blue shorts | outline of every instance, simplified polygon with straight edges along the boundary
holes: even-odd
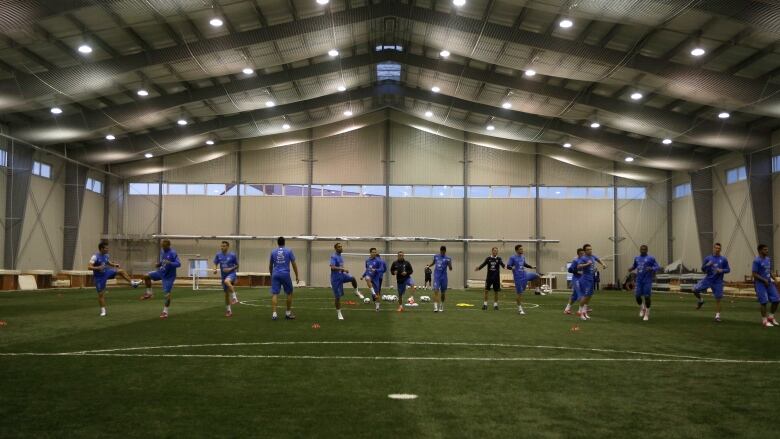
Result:
[[[289,273],[273,273],[271,281],[271,294],[278,295],[283,287],[285,294],[292,294],[293,290],[293,284]]]
[[[235,285],[237,280],[237,277],[235,271],[232,271],[231,273],[222,276],[222,286],[224,291],[228,291],[228,287],[224,284],[225,279],[229,279],[233,285]]]
[[[520,276],[516,275],[514,277],[515,288],[517,294],[521,294],[525,291],[527,287],[527,283],[534,280],[539,278],[539,274],[532,272],[528,272]]]
[[[110,279],[114,279],[117,273],[117,270],[106,268],[101,272],[95,271],[93,276],[95,287],[97,292],[100,293],[106,290],[107,281]]]
[[[648,281],[646,282],[637,282],[635,288],[635,297],[650,297],[651,295],[652,281]]]
[[[448,278],[444,276],[440,277],[434,277],[433,284],[433,289],[442,292],[446,292],[448,285]]]
[[[164,293],[170,293],[173,287],[176,278],[167,278],[163,277],[159,271],[153,271],[148,273],[151,280],[156,281],[161,281],[162,287]]]
[[[724,291],[724,285],[723,281],[714,281],[706,278],[703,279],[695,285],[694,290],[696,292],[700,292],[708,290],[706,289],[711,289],[714,298],[719,300],[723,297]]]
[[[580,280],[576,278],[572,278],[571,284],[572,286],[572,293],[570,297],[571,302],[575,302],[579,299],[580,295],[580,286],[579,284]]]
[[[411,287],[414,286],[414,282],[412,278],[410,277],[403,282],[398,282],[397,285],[398,292],[399,296],[402,296],[405,292],[407,287]]]
[[[379,275],[375,275],[375,276],[371,278],[371,283],[374,290],[375,294],[380,294],[383,281],[383,276]]]
[[[759,303],[763,305],[767,304],[768,302],[775,303],[780,302],[780,296],[774,283],[770,282],[768,287],[762,282],[758,281],[754,283],[756,295]]]
[[[589,297],[593,296],[594,292],[594,288],[595,284],[593,280],[581,278],[579,282],[579,297]]]
[[[336,273],[331,275],[331,287],[335,298],[341,298],[344,294],[343,284],[346,283],[355,281],[354,277],[346,273]]]

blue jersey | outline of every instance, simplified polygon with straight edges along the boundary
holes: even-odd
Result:
[[[438,254],[433,256],[434,266],[434,276],[438,278],[447,278],[447,272],[448,268],[451,264],[451,258],[445,255]]]
[[[93,266],[101,266],[105,268],[110,268],[109,263],[110,259],[108,254],[103,254],[97,251],[91,258],[89,263]],[[93,270],[93,275],[96,277],[100,277],[106,274],[105,270],[102,271],[98,270]]]
[[[236,254],[232,252],[225,253],[217,252],[213,260],[214,264],[219,266],[219,270],[222,277],[235,273],[235,270],[226,272],[225,269],[234,268],[238,266],[238,262]]]
[[[582,276],[582,271],[577,268],[579,258],[575,258],[570,262],[568,270],[569,273],[572,273],[572,278],[573,280],[577,280],[581,278]]]
[[[382,278],[387,269],[386,264],[378,255],[376,258],[368,258],[365,263],[365,273],[372,278]]]
[[[752,266],[752,272],[754,272],[765,279],[771,282],[772,281],[771,270],[771,259],[768,257],[763,258],[759,256],[754,259]]]
[[[160,250],[159,261],[161,264],[157,271],[160,273],[162,278],[169,279],[175,279],[176,275],[176,269],[182,265],[176,252],[172,248],[166,251],[164,250]]]
[[[730,267],[727,258],[721,255],[721,256],[710,255],[705,258],[702,265],[702,270],[706,275],[706,279],[717,282],[722,282],[725,273],[730,273]],[[718,269],[722,270],[722,272],[718,273]]]
[[[341,255],[337,253],[333,253],[330,258],[330,265],[334,267],[340,268],[344,268],[344,261]],[[336,279],[340,276],[341,272],[340,270],[331,270],[331,279]]]
[[[640,255],[635,257],[631,269],[635,269],[637,274],[637,282],[640,283],[652,282],[654,273],[660,269],[660,266],[652,255],[646,255],[644,256]]]
[[[525,256],[516,254],[509,257],[507,268],[511,270],[516,277],[525,275],[525,268],[531,268],[526,266],[527,265]]]
[[[577,265],[581,264],[585,264],[589,262],[593,263],[580,269],[582,273],[580,278],[587,280],[594,280],[594,276],[596,260],[600,258],[594,255],[585,255],[577,259]]]
[[[296,260],[292,251],[285,247],[279,247],[271,252],[270,257],[270,261],[273,266],[273,274],[283,274],[290,275],[290,264]]]

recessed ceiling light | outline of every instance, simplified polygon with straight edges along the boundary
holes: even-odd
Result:
[[[220,27],[223,25],[223,21],[219,18],[212,18],[209,22],[210,25],[214,27]]]
[[[329,0],[316,0],[317,3],[321,5],[325,5],[329,3]]]
[[[504,102],[502,105],[503,108],[506,109],[510,109],[512,106],[513,105],[509,102]]]
[[[346,91],[346,87],[343,85],[339,85],[337,88],[338,91],[342,92]]]
[[[328,51],[328,55],[332,57],[335,57],[339,55],[339,51],[336,49],[332,49]]]
[[[450,56],[450,52],[446,50],[442,50],[440,53],[440,56],[443,58],[448,58]]]
[[[718,117],[721,119],[726,119],[730,118],[730,113],[726,112],[722,112],[718,114]]]
[[[591,128],[599,128],[601,126],[600,123],[596,122],[592,122],[590,125]]]
[[[486,129],[489,131],[491,131],[495,130],[495,126],[493,125],[487,125]]]
[[[144,89],[141,89],[137,91],[137,94],[142,97],[145,97],[149,95],[149,93],[148,91]]]
[[[271,108],[269,107],[274,107],[276,105],[274,101],[270,100],[265,102],[265,106]]]
[[[215,144],[215,141],[213,140],[207,140],[205,143],[210,146]]]
[[[78,47],[78,51],[83,54],[88,54],[92,52],[93,50],[89,45],[83,44]]]
[[[254,70],[250,68],[246,67],[248,68],[245,68],[241,71],[246,75],[250,75],[254,73]]]
[[[353,114],[354,113],[350,110],[345,110],[343,114],[346,116],[352,116]]]
[[[565,148],[571,148],[572,146],[572,144],[570,143],[564,143],[562,146]]]
[[[691,55],[698,57],[699,57],[705,54],[706,52],[703,48],[697,47],[690,51]]]
[[[434,116],[433,115],[432,111],[426,111],[425,114],[425,116],[430,118],[430,117]]]
[[[669,145],[673,143],[672,139],[666,138],[662,140],[662,143],[665,145]]]
[[[50,111],[51,113],[57,115],[61,114],[64,111],[60,108],[58,107],[54,107],[50,109]]]
[[[634,158],[632,157],[626,157],[625,160],[626,162],[630,162],[629,163],[634,161]]]
[[[569,28],[573,26],[573,21],[569,19],[564,19],[559,22],[559,26],[562,28]]]
[[[536,75],[536,71],[532,69],[529,69],[524,72],[525,76],[532,77]]]
[[[283,129],[286,130],[290,129],[291,127],[291,125],[287,123],[284,123],[282,126]]]
[[[178,125],[182,126],[186,126],[188,124],[187,120],[183,119],[179,119],[177,122]]]
[[[144,154],[145,158],[152,158],[153,156],[154,155],[150,153],[146,153]]]
[[[431,89],[432,92],[436,93],[440,92],[440,88],[437,86],[433,86]]]
[[[639,100],[643,98],[644,97],[642,93],[638,92],[635,92],[630,95],[631,99],[635,100]]]
[[[459,6],[464,6],[466,2],[466,0],[453,0],[453,4],[456,6],[461,7]]]
[[[113,134],[109,134],[105,136],[106,140],[112,141],[116,139],[116,138]]]

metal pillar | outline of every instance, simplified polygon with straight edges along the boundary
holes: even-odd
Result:
[[[667,223],[667,263],[671,263],[674,259],[674,247],[673,249],[674,241],[673,216],[673,190],[672,175],[671,171],[667,171],[666,189],[667,205],[666,219]]]
[[[534,204],[535,223],[534,228],[534,239],[540,239],[541,235],[541,201],[539,193],[541,163],[539,151],[539,145],[535,143],[534,166],[534,187],[535,189]],[[543,272],[541,265],[541,244],[538,240],[535,244],[535,264],[538,272]]]
[[[701,255],[702,259],[711,253],[714,242],[713,198],[713,180],[712,171],[709,167],[690,173],[691,181],[693,203]]]
[[[749,193],[755,226],[757,243],[773,246],[774,232],[773,192],[772,175],[772,151],[768,149],[750,154],[746,154],[745,160],[748,176],[748,181]]]
[[[85,191],[85,187],[87,176],[87,168],[70,162],[66,162],[65,167],[65,201],[63,231],[63,269],[73,270],[75,254],[78,242],[79,229]]]
[[[618,176],[613,175],[612,179],[613,193],[613,252],[614,256],[613,267],[613,283],[617,284],[619,281],[620,272],[619,267],[619,258],[620,254],[619,243],[623,240],[619,235],[618,200]],[[617,171],[617,163],[613,161],[613,170]]]
[[[304,161],[307,162],[307,184],[309,189],[307,195],[306,233],[308,237],[313,235],[313,205],[312,190],[314,170],[314,162],[313,129],[309,129],[307,147],[307,159]],[[308,286],[312,286],[312,251],[313,243],[309,239],[306,243],[306,259],[307,263],[306,272],[306,281]]]
[[[385,186],[384,211],[384,236],[391,236],[391,225],[390,198],[389,194],[390,190],[390,174],[391,170],[390,166],[392,162],[390,158],[391,140],[392,142],[390,115],[389,110],[387,110],[387,116],[385,122],[384,143],[383,148],[384,162],[383,183]],[[385,244],[385,253],[390,253],[390,243],[386,241]]]
[[[21,238],[30,186],[34,149],[14,141],[10,141],[7,149],[8,165],[6,180],[5,239],[4,258],[4,264],[7,269],[16,269]]]
[[[241,221],[242,199],[241,193],[242,175],[242,158],[243,140],[238,140],[238,148],[236,152],[236,169],[235,174],[236,194],[235,215],[234,232],[237,236],[241,234]],[[241,258],[241,240],[237,240],[235,243],[235,252],[239,259],[240,262]]]
[[[464,189],[463,212],[463,238],[465,239],[470,238],[469,229],[469,198],[468,194],[469,176],[469,143],[464,139],[463,146],[463,183]],[[463,260],[463,281],[464,289],[468,287],[469,263],[469,243],[464,241],[463,246],[464,255]],[[465,139],[468,133],[464,132],[463,134]]]

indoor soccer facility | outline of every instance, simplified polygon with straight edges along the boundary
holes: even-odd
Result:
[[[777,433],[772,414],[780,355],[779,277],[772,259],[779,255],[780,176],[780,2],[764,0],[0,0],[0,219],[0,437],[629,437],[758,437]]]

